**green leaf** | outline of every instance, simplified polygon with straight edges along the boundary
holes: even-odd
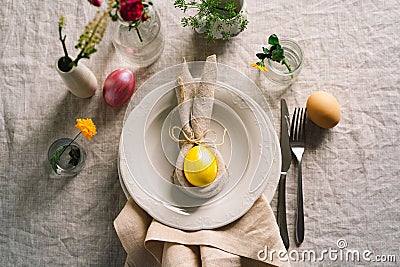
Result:
[[[267,49],[268,48],[263,47],[263,53],[267,56],[265,57],[270,59],[271,57],[271,50]]]
[[[50,164],[53,170],[57,173],[57,164],[59,160],[61,155],[64,151],[64,146],[61,146],[57,148],[50,157],[49,162],[50,160]]]
[[[247,28],[248,20],[246,20],[246,19],[242,21],[240,25],[240,30],[241,32],[245,30]]]
[[[267,54],[261,53],[257,53],[256,56],[261,60],[265,60],[263,59],[267,58]]]
[[[74,166],[78,165],[78,164],[80,160],[81,154],[79,148],[75,147],[76,146],[71,146],[71,150],[70,150],[69,154],[71,158],[69,162],[69,164],[73,165]]]
[[[223,40],[229,40],[231,36],[229,32],[223,32]]]
[[[265,47],[262,47],[263,52],[266,54],[270,53],[269,52],[269,49]]]
[[[277,45],[279,44],[279,40],[277,36],[274,34],[270,35],[270,36],[268,40],[268,43],[272,45]]]
[[[262,67],[265,67],[265,65],[263,61],[259,61],[261,62],[257,62],[256,64]]]
[[[278,46],[272,51],[271,58],[272,60],[277,62],[281,62],[285,57],[283,53],[284,53],[284,50],[279,46]]]
[[[267,58],[273,61],[275,61],[282,64],[286,66],[289,71],[291,71],[291,67],[290,66],[285,60],[285,58],[284,51],[279,42],[279,41],[278,37],[274,34],[273,34],[269,37],[268,42],[271,46],[269,49],[265,47],[262,47],[263,53],[259,53],[255,55],[263,62],[265,58]]]

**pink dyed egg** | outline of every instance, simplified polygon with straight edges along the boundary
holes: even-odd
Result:
[[[135,88],[135,78],[133,74],[130,70],[126,69],[117,69],[108,75],[104,83],[103,90],[103,97],[106,103],[110,106],[114,108],[120,107],[128,102],[134,92]]]

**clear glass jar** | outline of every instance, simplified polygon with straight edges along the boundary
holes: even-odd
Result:
[[[61,155],[56,165],[56,169],[55,173],[62,176],[73,176],[80,172],[84,166],[86,158],[86,154],[83,148],[76,142],[69,138],[61,138],[54,141],[50,146],[48,152],[48,159],[51,166],[51,155],[60,147],[66,147],[64,151]],[[79,153],[79,158],[77,161],[73,161],[70,153],[73,149],[75,153]]]
[[[271,81],[278,84],[284,85],[288,85],[295,81],[301,70],[303,65],[303,59],[304,55],[301,48],[295,41],[287,39],[281,39],[280,43],[284,51],[285,59],[288,64],[291,68],[291,71],[288,70],[286,66],[278,62],[269,59],[265,60],[265,66],[268,71],[264,73],[267,78]]]
[[[135,66],[146,67],[154,63],[162,54],[164,47],[164,39],[161,28],[161,21],[157,12],[153,6],[149,6],[149,13],[148,11],[149,18],[145,21],[140,23],[137,29],[133,27],[129,28],[129,23],[121,19],[117,21],[118,26],[113,42],[117,53],[121,58],[123,60]]]

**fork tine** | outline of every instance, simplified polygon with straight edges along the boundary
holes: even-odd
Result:
[[[293,117],[294,121],[294,126],[293,141],[298,141],[300,137],[301,131],[300,132],[301,122],[302,115],[301,112],[301,108],[297,108],[299,107],[295,108],[295,112],[294,112],[296,116]]]
[[[297,135],[298,139],[296,140],[301,141],[303,139],[303,135],[304,129],[303,125],[304,119],[303,120],[304,114],[304,108],[300,108],[300,113],[298,121],[298,137]]]
[[[302,123],[301,136],[301,140],[305,140],[305,133],[306,119],[307,115],[306,110],[305,108],[302,108],[303,115],[302,118]]]
[[[296,138],[297,136],[297,141],[300,141],[302,138],[302,134],[303,126],[302,128],[303,123],[302,125],[303,119],[303,108],[297,108],[299,109],[299,113],[297,122],[298,126],[297,129],[297,133]]]
[[[298,115],[297,122],[297,126],[296,131],[297,129],[296,140],[298,141],[300,139],[301,135],[301,126],[302,112],[301,114],[302,110],[301,108],[298,108]]]
[[[296,132],[297,124],[298,108],[295,108],[292,118],[291,124],[290,127],[290,140],[296,140],[295,136]]]

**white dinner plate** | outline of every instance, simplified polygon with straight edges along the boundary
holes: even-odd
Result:
[[[165,204],[180,208],[187,207],[195,207],[213,202],[225,196],[236,186],[241,186],[242,191],[248,190],[253,193],[265,181],[259,177],[264,177],[268,171],[273,158],[273,151],[269,145],[271,137],[266,131],[263,135],[257,118],[252,108],[237,94],[222,87],[216,87],[214,98],[214,107],[211,126],[220,124],[222,126],[211,128],[216,130],[220,138],[223,134],[223,127],[227,129],[231,145],[226,142],[221,146],[229,149],[222,149],[224,158],[231,159],[227,165],[230,177],[227,184],[220,193],[209,199],[194,198],[186,194],[176,185],[171,182],[175,162],[180,148],[167,134],[169,121],[165,121],[168,115],[177,105],[174,87],[170,88],[163,86],[148,94],[131,113],[127,120],[122,133],[123,138],[122,151],[131,175],[123,178],[126,185],[132,184],[132,190],[135,186],[133,182],[150,197]],[[268,160],[259,165],[261,156],[265,154]]]
[[[227,152],[232,154],[229,163],[235,177],[225,191],[206,201],[187,196],[168,180],[168,176],[172,173],[173,167],[166,157],[155,157],[163,154],[155,148],[161,149],[162,125],[176,104],[174,93],[174,83],[161,80],[165,77],[165,70],[157,87],[157,79],[151,78],[148,83],[154,86],[152,91],[148,93],[129,115],[126,120],[121,138],[120,148],[119,169],[123,188],[138,204],[156,219],[168,225],[182,229],[188,230],[209,229],[222,226],[235,220],[246,212],[267,186],[268,191],[274,193],[279,176],[280,157],[276,135],[268,115],[250,98],[233,87],[221,82],[220,86],[225,90],[218,90],[214,107],[217,121],[230,132]],[[190,64],[191,70],[197,65]],[[150,157],[146,158],[146,149]],[[274,174],[278,166],[278,175]],[[219,64],[219,69],[226,66]],[[179,72],[172,71],[175,75]],[[171,72],[167,68],[167,74]],[[240,144],[237,149],[236,144]]]

